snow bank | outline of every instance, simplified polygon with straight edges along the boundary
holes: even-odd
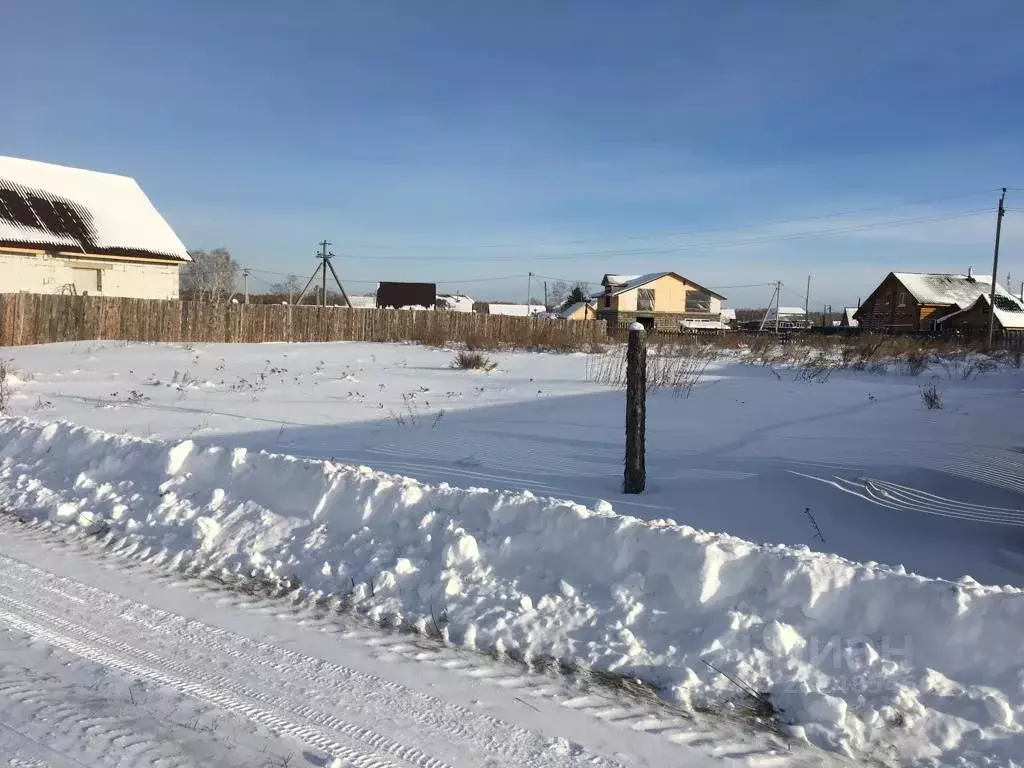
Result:
[[[74,525],[89,525],[101,517],[120,535],[131,535],[155,554],[198,553],[217,565],[297,576],[308,589],[353,593],[373,613],[423,621],[446,610],[452,641],[472,647],[548,653],[659,683],[670,697],[684,704],[720,701],[737,690],[702,662],[706,661],[772,697],[797,736],[841,752],[904,764],[1010,765],[1024,751],[1021,718],[1024,701],[1024,595],[1020,590],[931,580],[872,564],[859,564],[800,548],[770,547],[677,525],[619,516],[604,502],[593,508],[534,495],[429,485],[359,467],[184,443],[174,445],[104,433],[64,423],[43,424],[14,418],[0,421],[0,506]]]

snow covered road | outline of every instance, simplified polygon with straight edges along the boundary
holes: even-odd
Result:
[[[301,765],[442,768],[446,766],[524,766],[827,765],[834,760],[808,752],[805,758],[785,751],[774,736],[684,719],[664,706],[573,687],[563,679],[538,675],[406,635],[382,633],[337,616],[225,590],[137,561],[101,552],[96,542],[14,523],[8,515],[0,526],[0,754],[12,766],[291,766]]]

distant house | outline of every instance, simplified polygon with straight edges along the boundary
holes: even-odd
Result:
[[[983,293],[971,305],[938,318],[935,323],[940,330],[968,332],[974,335],[988,331],[991,303],[991,296]],[[997,293],[995,300],[996,306],[994,327],[995,331],[1024,331],[1024,299],[1017,297]]]
[[[524,317],[543,314],[547,311],[545,305],[530,305],[503,303],[475,302],[474,307],[474,311],[483,314],[514,316]]]
[[[111,296],[156,299],[176,299],[179,295],[179,266],[191,261],[186,248],[134,179],[129,177],[8,157],[0,157],[0,293],[27,292],[31,293]]]
[[[597,319],[597,315],[596,302],[578,302],[570,305],[555,314],[559,319],[570,320],[592,320]]]
[[[348,297],[351,307],[355,309],[369,309],[376,308],[377,304],[376,296],[360,296],[354,295]]]
[[[801,307],[791,307],[781,306],[777,308],[769,308],[764,317],[764,327],[774,329],[776,325],[776,315],[778,319],[778,327],[788,330],[803,328],[808,327],[809,322],[806,311]],[[756,324],[760,327],[761,323],[760,321]]]
[[[441,310],[470,313],[474,311],[474,302],[472,298],[462,295],[450,295],[446,294],[437,296],[436,305],[437,309]]]
[[[395,282],[381,282],[378,286],[376,297],[376,307],[392,309],[411,308],[434,309],[437,298],[435,283]]]
[[[926,273],[891,272],[861,305],[853,316],[861,328],[876,331],[903,332],[933,331],[939,318],[974,305],[978,298],[991,292],[992,287],[991,278],[974,275],[971,269],[967,274]],[[996,288],[997,295],[1011,296],[998,282]]]
[[[598,317],[607,321],[610,327],[623,327],[636,320],[651,329],[679,330],[683,321],[700,320],[721,322],[722,303],[726,298],[689,280],[674,272],[658,272],[642,275],[606,274],[602,281],[602,292],[596,295]]]

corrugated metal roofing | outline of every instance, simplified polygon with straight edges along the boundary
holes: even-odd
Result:
[[[53,249],[99,255],[151,256],[190,261],[186,248],[133,178],[12,157],[0,157],[0,246]]]

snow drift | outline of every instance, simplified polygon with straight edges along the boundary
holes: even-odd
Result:
[[[173,445],[100,432],[64,423],[43,424],[12,418],[0,421],[0,506],[71,525],[94,525],[98,518],[157,554],[193,553],[224,567],[298,577],[308,589],[334,593],[350,592],[374,614],[429,622],[431,613],[446,612],[452,641],[470,647],[553,655],[648,680],[684,706],[720,702],[737,693],[735,685],[708,667],[706,661],[758,691],[766,692],[796,736],[837,751],[894,764],[1010,765],[1024,750],[1021,720],[1024,699],[1024,595],[1021,590],[927,579],[877,564],[861,564],[799,548],[760,545],[663,521],[648,522],[615,514],[607,502],[591,507],[534,495],[430,485],[353,466],[181,442]]]

